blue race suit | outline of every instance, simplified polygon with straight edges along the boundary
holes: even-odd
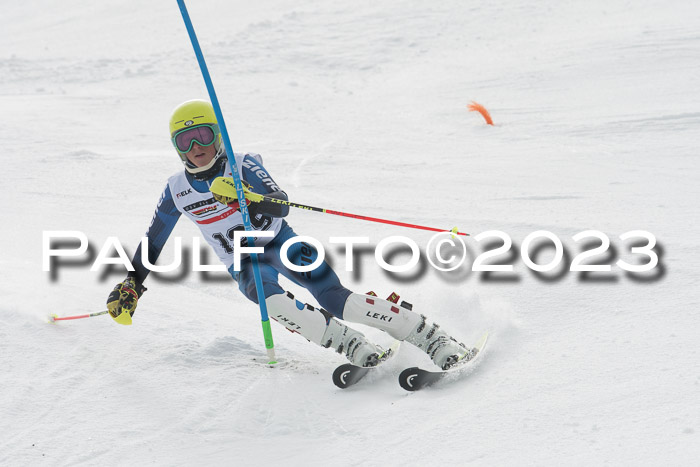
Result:
[[[342,286],[339,279],[328,263],[324,261],[317,269],[307,272],[296,272],[289,269],[282,264],[280,257],[280,249],[283,243],[297,234],[284,220],[282,226],[276,236],[265,247],[264,253],[257,255],[263,283],[263,289],[265,298],[285,292],[277,281],[280,273],[295,283],[309,290],[321,306],[338,318],[342,318],[344,305],[351,291]],[[148,240],[148,257],[151,264],[155,263],[181,215],[175,204],[169,183],[162,194],[146,236]],[[255,175],[256,171],[265,170],[262,164],[247,153],[241,173],[242,179],[251,184],[252,191],[270,195],[287,201],[287,197],[271,179],[268,175],[264,181]],[[237,282],[242,293],[253,302],[258,303],[252,267],[252,262],[249,257],[242,259],[240,271],[234,271],[233,266],[229,268],[229,273]],[[314,262],[318,256],[317,250],[311,245],[304,242],[299,242],[290,247],[287,253],[289,261],[296,265],[307,265]],[[288,213],[288,207],[272,203],[253,203],[248,206],[252,219],[256,213],[276,217],[285,217]],[[130,273],[139,283],[143,283],[149,272],[142,262],[143,249],[140,243],[132,261],[135,271]],[[186,171],[187,180],[194,190],[200,193],[208,193],[210,184],[216,177],[224,175],[225,164],[218,173],[205,180],[198,180]]]

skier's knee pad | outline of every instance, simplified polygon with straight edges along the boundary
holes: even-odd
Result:
[[[295,300],[291,293],[273,295],[266,299],[269,315],[283,325],[289,330],[300,334],[310,341],[327,348],[331,348],[340,353],[344,353],[351,363],[360,366],[370,366],[377,363],[381,349],[367,341],[364,335],[358,331],[352,329],[334,318],[329,312]]]
[[[404,340],[421,321],[421,316],[407,308],[379,298],[375,296],[353,293],[348,298],[345,304],[343,312],[343,319],[347,321],[363,324],[380,329],[386,332],[396,339],[400,340]]]
[[[300,334],[307,339],[319,345],[323,345],[323,337],[327,327],[328,321],[332,316],[324,310],[303,303],[295,299],[291,293],[287,292],[269,296],[266,301],[269,316],[277,321],[289,330]]]

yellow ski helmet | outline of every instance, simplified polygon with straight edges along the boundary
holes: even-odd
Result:
[[[214,110],[209,102],[202,100],[190,100],[184,102],[175,108],[170,119],[169,126],[171,141],[185,167],[186,171],[193,175],[196,179],[206,179],[218,172],[226,159],[222,138]],[[191,149],[194,142],[202,146],[208,146],[213,144],[217,153],[210,163],[203,167],[198,167],[188,160],[186,153]]]

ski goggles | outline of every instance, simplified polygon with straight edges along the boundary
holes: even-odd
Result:
[[[172,136],[172,141],[177,150],[182,153],[186,153],[190,151],[195,142],[204,147],[209,146],[215,142],[218,134],[218,129],[215,125],[204,124],[193,127],[184,129],[177,132]]]

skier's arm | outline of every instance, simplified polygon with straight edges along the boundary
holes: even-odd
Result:
[[[168,184],[163,192],[155,211],[153,218],[145,236],[148,238],[148,245],[147,258],[150,264],[154,264],[159,256],[165,244],[176,224],[181,214],[175,206],[169,185]],[[150,271],[143,265],[143,243],[140,243],[132,260],[132,264],[135,270],[129,273],[127,277],[133,277],[137,284],[142,284]]]
[[[118,324],[129,325],[133,323],[131,319],[135,311],[138,300],[146,289],[142,284],[149,271],[144,265],[142,259],[143,244],[140,244],[132,260],[132,264],[135,270],[129,272],[126,279],[115,286],[107,300],[107,307],[110,315]],[[180,215],[173,202],[169,186],[166,186],[157,207],[152,221],[146,234],[148,241],[148,256],[150,264],[154,264]]]
[[[243,179],[248,182],[251,186],[252,191],[263,194],[267,197],[279,199],[287,201],[288,197],[273,180],[265,168],[251,155],[246,155],[243,162]],[[249,204],[248,209],[251,217],[261,214],[273,217],[286,217],[289,211],[289,206],[279,204],[267,201]]]

